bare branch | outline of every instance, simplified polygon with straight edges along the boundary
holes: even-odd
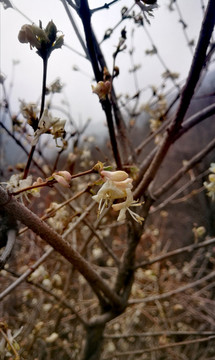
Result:
[[[86,55],[86,58],[89,59],[89,54],[87,48],[81,35],[79,30],[78,29],[74,19],[69,9],[67,4],[68,0],[61,0],[66,12],[71,23],[73,27],[77,37]],[[70,2],[69,3],[72,7],[72,2]]]
[[[142,332],[140,333],[117,334],[111,335],[107,334],[104,335],[104,339],[117,339],[135,337],[133,338],[146,337],[150,337],[163,336],[161,335],[168,336],[214,336],[215,334],[215,332],[213,331],[167,331],[163,330],[161,331]]]
[[[30,276],[39,266],[41,264],[48,258],[53,251],[53,248],[49,248],[31,267],[27,270],[15,281],[10,285],[3,291],[0,294],[0,300],[1,300],[9,294],[18,286]]]
[[[200,279],[185,285],[178,288],[174,290],[161,294],[151,296],[141,299],[137,299],[129,300],[128,303],[130,305],[138,304],[142,303],[153,302],[157,300],[162,300],[170,297],[177,294],[185,291],[190,288],[198,286],[207,281],[215,277],[215,271],[214,271],[203,277]]]
[[[119,1],[120,0],[112,0],[111,2],[107,3],[106,3],[102,6],[95,8],[91,10],[91,14],[92,14],[98,11],[105,9],[109,9],[110,6]]]
[[[19,280],[21,277],[23,282],[24,280],[31,285],[37,288],[38,288],[52,297],[60,303],[61,303],[67,308],[71,310],[83,325],[87,326],[87,323],[83,317],[76,311],[74,306],[73,306],[66,300],[59,296],[55,293],[49,290],[44,286],[31,280],[27,279],[32,272],[34,272],[38,264],[35,266],[36,263],[33,265],[34,269],[31,268],[27,270],[24,274],[20,275],[17,274],[7,269],[6,270],[7,272],[16,277],[17,277],[17,279],[13,284],[12,282],[13,287],[16,282],[22,283]],[[53,251],[53,249],[49,248],[45,254],[41,257],[38,262],[40,264],[45,261],[45,260]],[[49,254],[45,256],[44,256],[47,252]],[[29,270],[32,270],[30,274]],[[27,271],[28,273],[26,277],[26,275]],[[0,300],[2,299],[0,296]],[[25,274],[25,279],[24,277]]]
[[[7,133],[16,143],[25,153],[28,157],[29,155],[29,153],[22,143],[21,143],[19,139],[17,139],[15,135],[9,131],[5,126],[0,120],[0,125]],[[33,158],[33,162],[34,164],[43,175],[46,176],[46,175],[41,166],[39,166],[39,165]]]
[[[206,240],[200,243],[196,244],[189,245],[178,249],[174,250],[162,255],[156,257],[156,258],[142,262],[142,263],[136,265],[135,268],[136,269],[141,267],[145,267],[147,266],[163,260],[164,260],[173,256],[181,254],[185,252],[189,252],[189,253],[200,248],[204,247],[209,246],[215,243],[215,238],[211,238],[213,239]]]
[[[174,202],[172,201],[186,189],[193,185],[196,182],[201,179],[201,181],[203,177],[209,174],[209,170],[207,170],[202,173],[189,181],[181,187],[168,197],[163,200],[160,204],[151,209],[149,213],[152,214],[153,214],[158,211],[165,207],[167,204],[172,203]],[[191,194],[193,196],[203,190],[202,187],[201,189],[195,190],[192,191]],[[176,199],[175,201],[177,201]]]
[[[210,337],[196,339],[183,341],[178,342],[165,345],[158,346],[151,348],[146,349],[129,351],[118,353],[114,353],[114,357],[128,356],[131,355],[135,356],[137,355],[141,355],[155,351],[171,348],[177,347],[178,346],[182,346],[190,344],[194,344],[202,342],[208,342],[214,339],[215,339],[215,336],[208,336]],[[108,356],[103,358],[105,360],[112,359],[113,357]]]
[[[115,294],[113,290],[109,286],[102,278],[92,267],[77,251],[72,248],[70,244],[66,241],[58,234],[54,231],[45,223],[27,208],[12,198],[8,198],[7,192],[0,186],[0,206],[4,206],[5,210],[10,214],[14,215],[14,218],[20,221],[27,226],[38,235],[45,241],[50,244],[53,248],[63,256],[78,269],[80,273],[84,276],[89,283],[92,288],[98,290],[102,291],[109,301],[116,306],[120,307],[122,306],[122,302],[119,296]]]
[[[213,30],[215,21],[215,2],[211,0],[208,3],[207,10],[203,21],[199,38],[195,53],[187,80],[186,84],[182,92],[179,106],[175,117],[167,130],[166,135],[144,177],[136,189],[134,193],[135,198],[140,197],[144,193],[148,186],[154,178],[173,141],[173,140],[180,130],[181,125],[183,121],[193,95],[203,67],[204,67],[206,55],[207,50]]]
[[[211,151],[214,149],[215,145],[215,139],[213,139],[206,147],[197,154],[189,161],[168,180],[166,183],[159,187],[159,190],[153,192],[153,198],[157,199],[167,191],[175,184],[181,179],[181,177],[197,164],[200,161]]]

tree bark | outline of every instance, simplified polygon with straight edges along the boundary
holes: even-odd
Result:
[[[99,360],[101,354],[103,341],[103,335],[105,327],[105,326],[104,322],[103,324],[99,324],[87,327],[86,332],[86,339],[83,356],[82,355],[82,360]]]

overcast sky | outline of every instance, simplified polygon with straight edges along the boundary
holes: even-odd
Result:
[[[41,58],[35,53],[35,49],[30,50],[29,45],[19,43],[17,36],[22,25],[30,22],[22,14],[11,8],[4,10],[0,3],[1,19],[1,71],[6,77],[6,87],[8,92],[11,81],[14,85],[10,97],[12,112],[16,112],[19,107],[19,99],[23,99],[27,102],[36,102],[41,95],[42,63]],[[57,95],[55,100],[59,103],[63,100],[69,101],[72,116],[75,120],[84,122],[88,118],[92,118],[92,123],[105,120],[96,94],[92,94],[91,87],[93,75],[90,63],[85,59],[64,46],[61,50],[54,51],[50,58],[48,72],[48,84],[52,82],[59,77],[65,85],[63,95]],[[120,76],[114,81],[118,93],[127,93],[131,95],[135,93],[135,85],[133,76],[128,70],[132,67],[129,54],[131,47],[131,37],[132,29],[136,29],[133,37],[134,45],[134,63],[141,66],[137,73],[138,85],[140,90],[152,84],[158,86],[161,82],[161,74],[165,71],[157,56],[146,56],[144,52],[152,47],[143,27],[135,27],[133,20],[126,20],[121,23],[110,38],[102,44],[102,49],[110,67],[112,66],[112,55],[118,42],[121,30],[126,26],[127,34],[127,49],[117,57],[117,64],[120,69]],[[168,9],[169,0],[160,0],[158,9],[154,10],[154,18],[151,18],[151,25],[145,25],[166,65],[171,71],[180,73],[180,79],[184,79],[188,72],[192,58],[185,36],[182,30],[182,25],[179,21],[180,17],[176,7],[171,13]],[[12,4],[36,24],[41,20],[44,28],[52,18],[58,29],[65,35],[65,43],[83,54],[82,50],[60,0],[13,0]],[[200,0],[177,0],[184,21],[188,25],[186,29],[189,40],[197,41],[203,15]],[[131,7],[133,0],[119,0],[119,2],[111,6],[109,10],[99,11],[93,15],[92,21],[98,40],[102,40],[105,30],[115,26],[120,19],[120,13],[123,6]],[[103,5],[105,1],[97,0],[89,0],[91,8]],[[19,64],[15,68],[14,77],[12,73],[12,60],[20,60]],[[150,92],[144,92],[141,98],[142,103],[147,102]],[[78,66],[85,74],[73,71],[73,66]],[[77,23],[82,33],[82,25],[76,16]],[[134,10],[137,14],[140,10],[135,4]],[[168,86],[172,86],[171,81]]]

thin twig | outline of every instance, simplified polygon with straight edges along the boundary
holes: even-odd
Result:
[[[83,49],[87,59],[89,59],[89,54],[86,46],[78,28],[72,15],[68,7],[67,2],[74,8],[73,3],[67,0],[61,0],[64,7],[66,11],[68,17],[72,25],[76,35]],[[75,7],[76,11],[77,11],[77,6],[76,9]]]
[[[192,158],[179,170],[165,183],[161,186],[160,186],[158,191],[153,192],[152,197],[155,199],[157,199],[171,188],[172,188],[174,184],[175,184],[191,169],[206,156],[209,152],[213,150],[215,146],[215,137],[205,148],[198,153]]]
[[[215,277],[215,271],[213,271],[201,279],[200,279],[185,285],[180,287],[176,289],[162,294],[154,295],[141,299],[133,299],[128,301],[128,304],[131,305],[138,304],[142,303],[153,302],[157,300],[161,300],[165,299],[182,292],[186,291],[186,290],[196,286],[200,285],[206,281],[207,281]]]
[[[112,0],[111,2],[107,3],[106,3],[102,6],[95,8],[91,10],[91,14],[92,14],[98,11],[105,9],[109,9],[110,6],[119,1],[120,0]]]
[[[112,335],[108,334],[104,335],[104,339],[117,339],[135,337],[133,338],[146,337],[150,337],[163,336],[161,335],[168,336],[214,336],[215,334],[215,332],[213,331],[169,331],[163,330],[161,331],[141,332],[142,333],[115,334]]]
[[[25,153],[28,157],[29,155],[29,153],[22,143],[21,143],[19,139],[17,139],[15,135],[9,131],[5,126],[0,120],[0,125],[7,133],[16,143]],[[46,176],[46,174],[40,165],[33,159],[33,162],[34,164],[42,174]]]
[[[127,351],[119,353],[114,353],[114,358],[115,357],[127,356],[132,355],[134,356],[139,355],[143,355],[143,354],[152,352],[162,350],[179,346],[183,346],[186,345],[199,343],[204,342],[208,342],[214,339],[215,339],[215,336],[208,336],[210,337],[195,339],[183,341],[180,341],[180,342],[157,346],[155,347],[146,349],[138,350]],[[105,356],[103,359],[105,360],[112,359],[113,357],[113,356]]]
[[[53,251],[53,248],[49,248],[31,267],[27,270],[15,281],[10,285],[3,291],[0,294],[0,300],[1,300],[9,294],[18,286],[30,276],[50,255]]]
[[[63,207],[65,206],[82,195],[88,190],[89,185],[87,185],[84,189],[77,193],[73,196],[68,199],[67,199],[62,203],[57,206],[57,207],[41,217],[41,220],[45,220],[51,217],[59,210]],[[26,228],[21,229],[18,234],[20,235],[24,233],[24,232],[28,230],[28,227],[24,227]]]
[[[199,243],[190,245],[174,250],[162,255],[155,257],[154,259],[148,260],[136,265],[135,268],[136,269],[141,267],[145,267],[154,263],[162,261],[173,256],[181,254],[185,252],[187,252],[191,253],[191,252],[200,248],[209,246],[215,243],[215,238],[212,238]]]
[[[10,340],[6,333],[0,328],[0,332],[7,343],[9,348],[11,348],[11,349],[13,352],[15,357],[14,360],[20,360],[20,357],[16,349],[13,344]]]
[[[86,327],[87,323],[84,318],[81,317],[79,313],[75,310],[75,307],[71,305],[72,304],[67,301],[68,300],[62,299],[62,296],[59,296],[55,293],[49,290],[44,286],[42,284],[36,283],[33,281],[29,279],[27,279],[27,277],[32,274],[29,274],[23,281],[25,280],[26,282],[35,287],[38,288],[47,294],[52,297],[56,300],[61,303],[67,308],[69,309],[74,313],[81,323],[83,323]],[[22,275],[19,275],[8,269],[6,269],[6,271],[15,277],[17,277],[17,281],[18,280],[25,274]],[[35,268],[32,272],[36,270]],[[43,257],[43,261],[45,260]],[[51,250],[53,250],[52,248]]]
[[[47,55],[43,57],[43,75],[42,88],[41,103],[40,110],[40,114],[39,118],[38,123],[42,116],[44,110],[45,102],[46,89],[47,71],[48,61],[48,57]],[[24,170],[23,179],[25,179],[27,178],[30,167],[33,157],[36,147],[37,146],[33,145],[29,154],[27,162]]]
[[[204,67],[207,49],[210,42],[210,39],[213,32],[215,20],[215,2],[211,0],[208,3],[207,9],[204,20],[202,24],[201,30],[198,42],[195,53],[185,87],[182,91],[181,96],[180,103],[175,117],[167,130],[166,135],[155,156],[153,159],[151,164],[146,172],[144,177],[136,189],[134,193],[134,197],[138,198],[144,193],[155,176],[171,145],[180,128],[192,98],[198,81],[203,67]]]
[[[166,205],[170,203],[173,204],[175,198],[191,186],[196,182],[201,179],[201,181],[203,177],[209,174],[209,170],[206,170],[206,171],[200,174],[194,178],[189,181],[172,194],[163,201],[158,205],[152,209],[151,208],[149,214],[153,214],[158,211],[165,207]],[[197,195],[195,194],[200,190],[193,190],[191,194],[193,195]],[[175,201],[177,201],[176,199]]]

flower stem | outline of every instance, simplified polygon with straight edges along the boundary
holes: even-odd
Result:
[[[48,57],[46,54],[43,59],[43,75],[42,90],[41,103],[40,114],[38,122],[39,124],[39,121],[43,113],[45,104],[46,85],[47,73]],[[28,158],[24,172],[23,179],[27,178],[30,167],[33,157],[36,146],[34,145],[33,145],[29,154]]]

